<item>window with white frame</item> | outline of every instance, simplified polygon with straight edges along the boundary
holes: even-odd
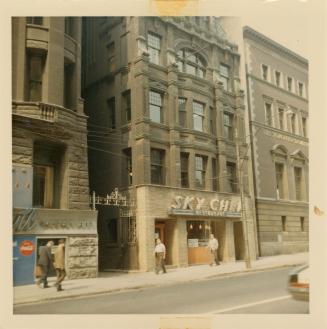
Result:
[[[230,90],[230,82],[229,84],[230,76],[230,70],[229,66],[222,64],[220,64],[219,69],[220,78],[220,82],[222,82],[224,90]]]
[[[150,91],[149,94],[149,104],[150,120],[154,122],[161,123],[163,122],[162,103],[162,95],[159,93],[154,91]]]
[[[187,73],[203,78],[205,77],[206,67],[206,63],[202,56],[197,52],[197,51],[186,48],[185,48],[178,51],[178,55],[177,62],[179,70],[179,71]]]
[[[186,127],[186,122],[187,118],[186,111],[186,98],[180,97],[178,99],[179,120],[179,125],[182,127]]]
[[[196,155],[195,158],[195,172],[196,188],[205,188],[205,184],[206,168],[206,157],[198,155]]]
[[[273,120],[272,105],[271,103],[267,103],[266,101],[265,106],[265,123],[270,126],[273,126]]]
[[[149,58],[150,62],[156,64],[160,64],[160,57],[161,41],[160,37],[155,34],[152,33],[148,33],[148,44]]]
[[[204,130],[204,104],[194,101],[193,102],[193,127],[195,130],[203,132]]]
[[[224,115],[224,137],[228,139],[229,140],[233,140],[234,138],[234,130],[233,126],[234,116],[232,113],[224,112],[223,117]]]

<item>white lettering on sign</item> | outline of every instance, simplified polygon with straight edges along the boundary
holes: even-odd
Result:
[[[196,197],[186,196],[184,197],[179,195],[175,197],[173,202],[170,208],[171,209],[170,214],[189,215],[214,216],[229,216],[234,217],[240,216],[241,207],[241,203],[240,198],[234,198],[236,197],[229,198],[223,197],[220,199],[216,197],[212,199],[207,202],[205,198],[200,197]]]

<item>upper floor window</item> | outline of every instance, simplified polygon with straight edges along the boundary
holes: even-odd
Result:
[[[181,98],[178,98],[178,102],[179,116],[179,125],[182,127],[186,127],[186,117],[187,119],[186,112],[186,100],[187,99],[179,97]]]
[[[229,66],[222,64],[220,64],[219,69],[220,78],[220,82],[222,82],[223,86],[223,87],[225,90],[229,90],[230,89],[229,85],[230,75],[230,70]]]
[[[64,68],[64,82],[63,87],[64,85],[64,107],[70,109],[74,110],[75,108],[75,98],[76,96],[74,92],[74,88],[73,84],[74,82],[75,68],[75,64],[73,63],[65,63]]]
[[[298,167],[294,167],[294,174],[295,184],[296,200],[300,200],[299,201],[303,199],[302,186],[302,168]]]
[[[272,104],[269,103],[265,103],[265,123],[270,126],[273,126],[273,121],[272,108]]]
[[[284,124],[284,110],[283,108],[279,108],[278,110],[279,126],[280,129],[283,130],[285,129]]]
[[[200,131],[204,131],[204,104],[197,102],[193,101],[193,128],[196,130]]]
[[[232,192],[234,193],[238,192],[237,176],[236,165],[235,163],[231,162],[227,162],[226,166],[228,187],[228,192]]]
[[[66,34],[72,37],[74,36],[74,17],[65,17],[65,34]]]
[[[282,222],[282,231],[285,232],[286,232],[287,228],[286,230],[286,216],[281,216]]]
[[[268,66],[264,64],[262,64],[262,76],[263,80],[267,81],[268,79]]]
[[[152,91],[150,91],[149,94],[149,106],[150,116],[150,120],[154,122],[161,123],[163,122],[162,103],[162,96],[160,93]]]
[[[42,101],[42,85],[43,79],[44,61],[45,63],[44,57],[38,54],[29,53],[28,56],[27,70],[28,78],[28,100],[31,101]]]
[[[111,129],[115,129],[116,127],[116,121],[115,104],[115,98],[113,97],[107,100],[107,104],[109,112],[109,126]]]
[[[196,155],[195,158],[195,174],[196,188],[204,188],[205,186],[206,167],[206,157],[198,155]]]
[[[164,169],[164,167],[165,151],[160,149],[153,149],[155,148],[151,149],[151,183],[154,184],[161,184],[161,185],[165,184]]]
[[[132,159],[132,152],[131,148],[126,148],[128,149],[124,149],[123,152],[125,157],[125,161],[126,167],[125,172],[127,176],[127,179],[128,185],[132,185],[133,183],[133,176]]]
[[[204,78],[205,74],[206,63],[205,62],[201,55],[200,55],[193,50],[185,49],[183,49],[178,51],[178,67],[180,71],[194,75],[199,77]]]
[[[150,57],[150,59],[149,57],[151,63],[158,64],[160,63],[160,55],[161,41],[160,37],[152,33],[148,33],[148,49]]]
[[[209,107],[210,123],[210,131],[213,135],[215,132],[215,112],[214,107]]]
[[[52,208],[53,204],[53,166],[38,165],[34,165],[33,170],[33,207],[39,207]]]
[[[108,44],[106,48],[107,49],[107,53],[108,67],[110,72],[113,72],[115,68],[115,44],[116,43],[112,42]]]
[[[307,126],[307,121],[305,117],[302,117],[302,125],[303,137],[307,137],[307,129],[306,124]]]
[[[36,17],[27,17],[27,24],[42,25],[43,25],[43,17],[38,17],[38,16]]]
[[[298,84],[299,96],[304,97],[304,88],[303,83],[299,82]]]
[[[275,80],[276,86],[281,87],[281,73],[279,71],[275,71]]]
[[[293,78],[291,77],[287,77],[287,90],[290,92],[294,91],[293,90]]]
[[[233,120],[234,118],[233,114],[225,112],[223,115],[224,117],[224,137],[230,140],[233,140],[234,138]]]
[[[290,132],[294,134],[296,133],[296,114],[294,113],[290,115]]]
[[[181,187],[188,188],[189,186],[189,154],[187,153],[182,153],[180,154],[181,168]]]
[[[124,117],[123,118],[125,122],[125,123],[129,123],[131,120],[131,96],[130,89],[122,94],[122,104],[123,110],[122,112]]]
[[[280,163],[275,163],[276,184],[276,189],[277,199],[283,199],[284,197],[284,164]]]

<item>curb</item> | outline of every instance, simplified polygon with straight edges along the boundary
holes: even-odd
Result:
[[[89,297],[103,295],[113,293],[118,293],[136,290],[139,290],[145,288],[153,288],[155,287],[172,285],[182,283],[178,281],[172,282],[171,281],[166,283],[160,283],[148,284],[137,286],[130,287],[114,288],[106,290],[89,292],[82,293],[78,293],[73,295],[65,296],[55,296],[38,299],[29,300],[14,302],[12,306],[19,306],[31,304],[38,304],[44,302],[56,301],[60,300],[75,299],[83,297]],[[241,271],[237,271],[228,273],[222,273],[212,274],[204,277],[192,279],[184,282],[191,282],[200,281],[213,278],[218,277],[224,278],[225,277],[246,275],[251,273],[262,272],[269,270],[282,268],[302,265],[304,261],[292,264],[287,264],[255,269],[246,269]]]

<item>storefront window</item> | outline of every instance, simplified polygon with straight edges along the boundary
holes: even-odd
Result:
[[[210,225],[209,221],[187,221],[187,226],[188,246],[189,248],[196,247],[200,247],[207,246],[209,238],[210,232]]]

